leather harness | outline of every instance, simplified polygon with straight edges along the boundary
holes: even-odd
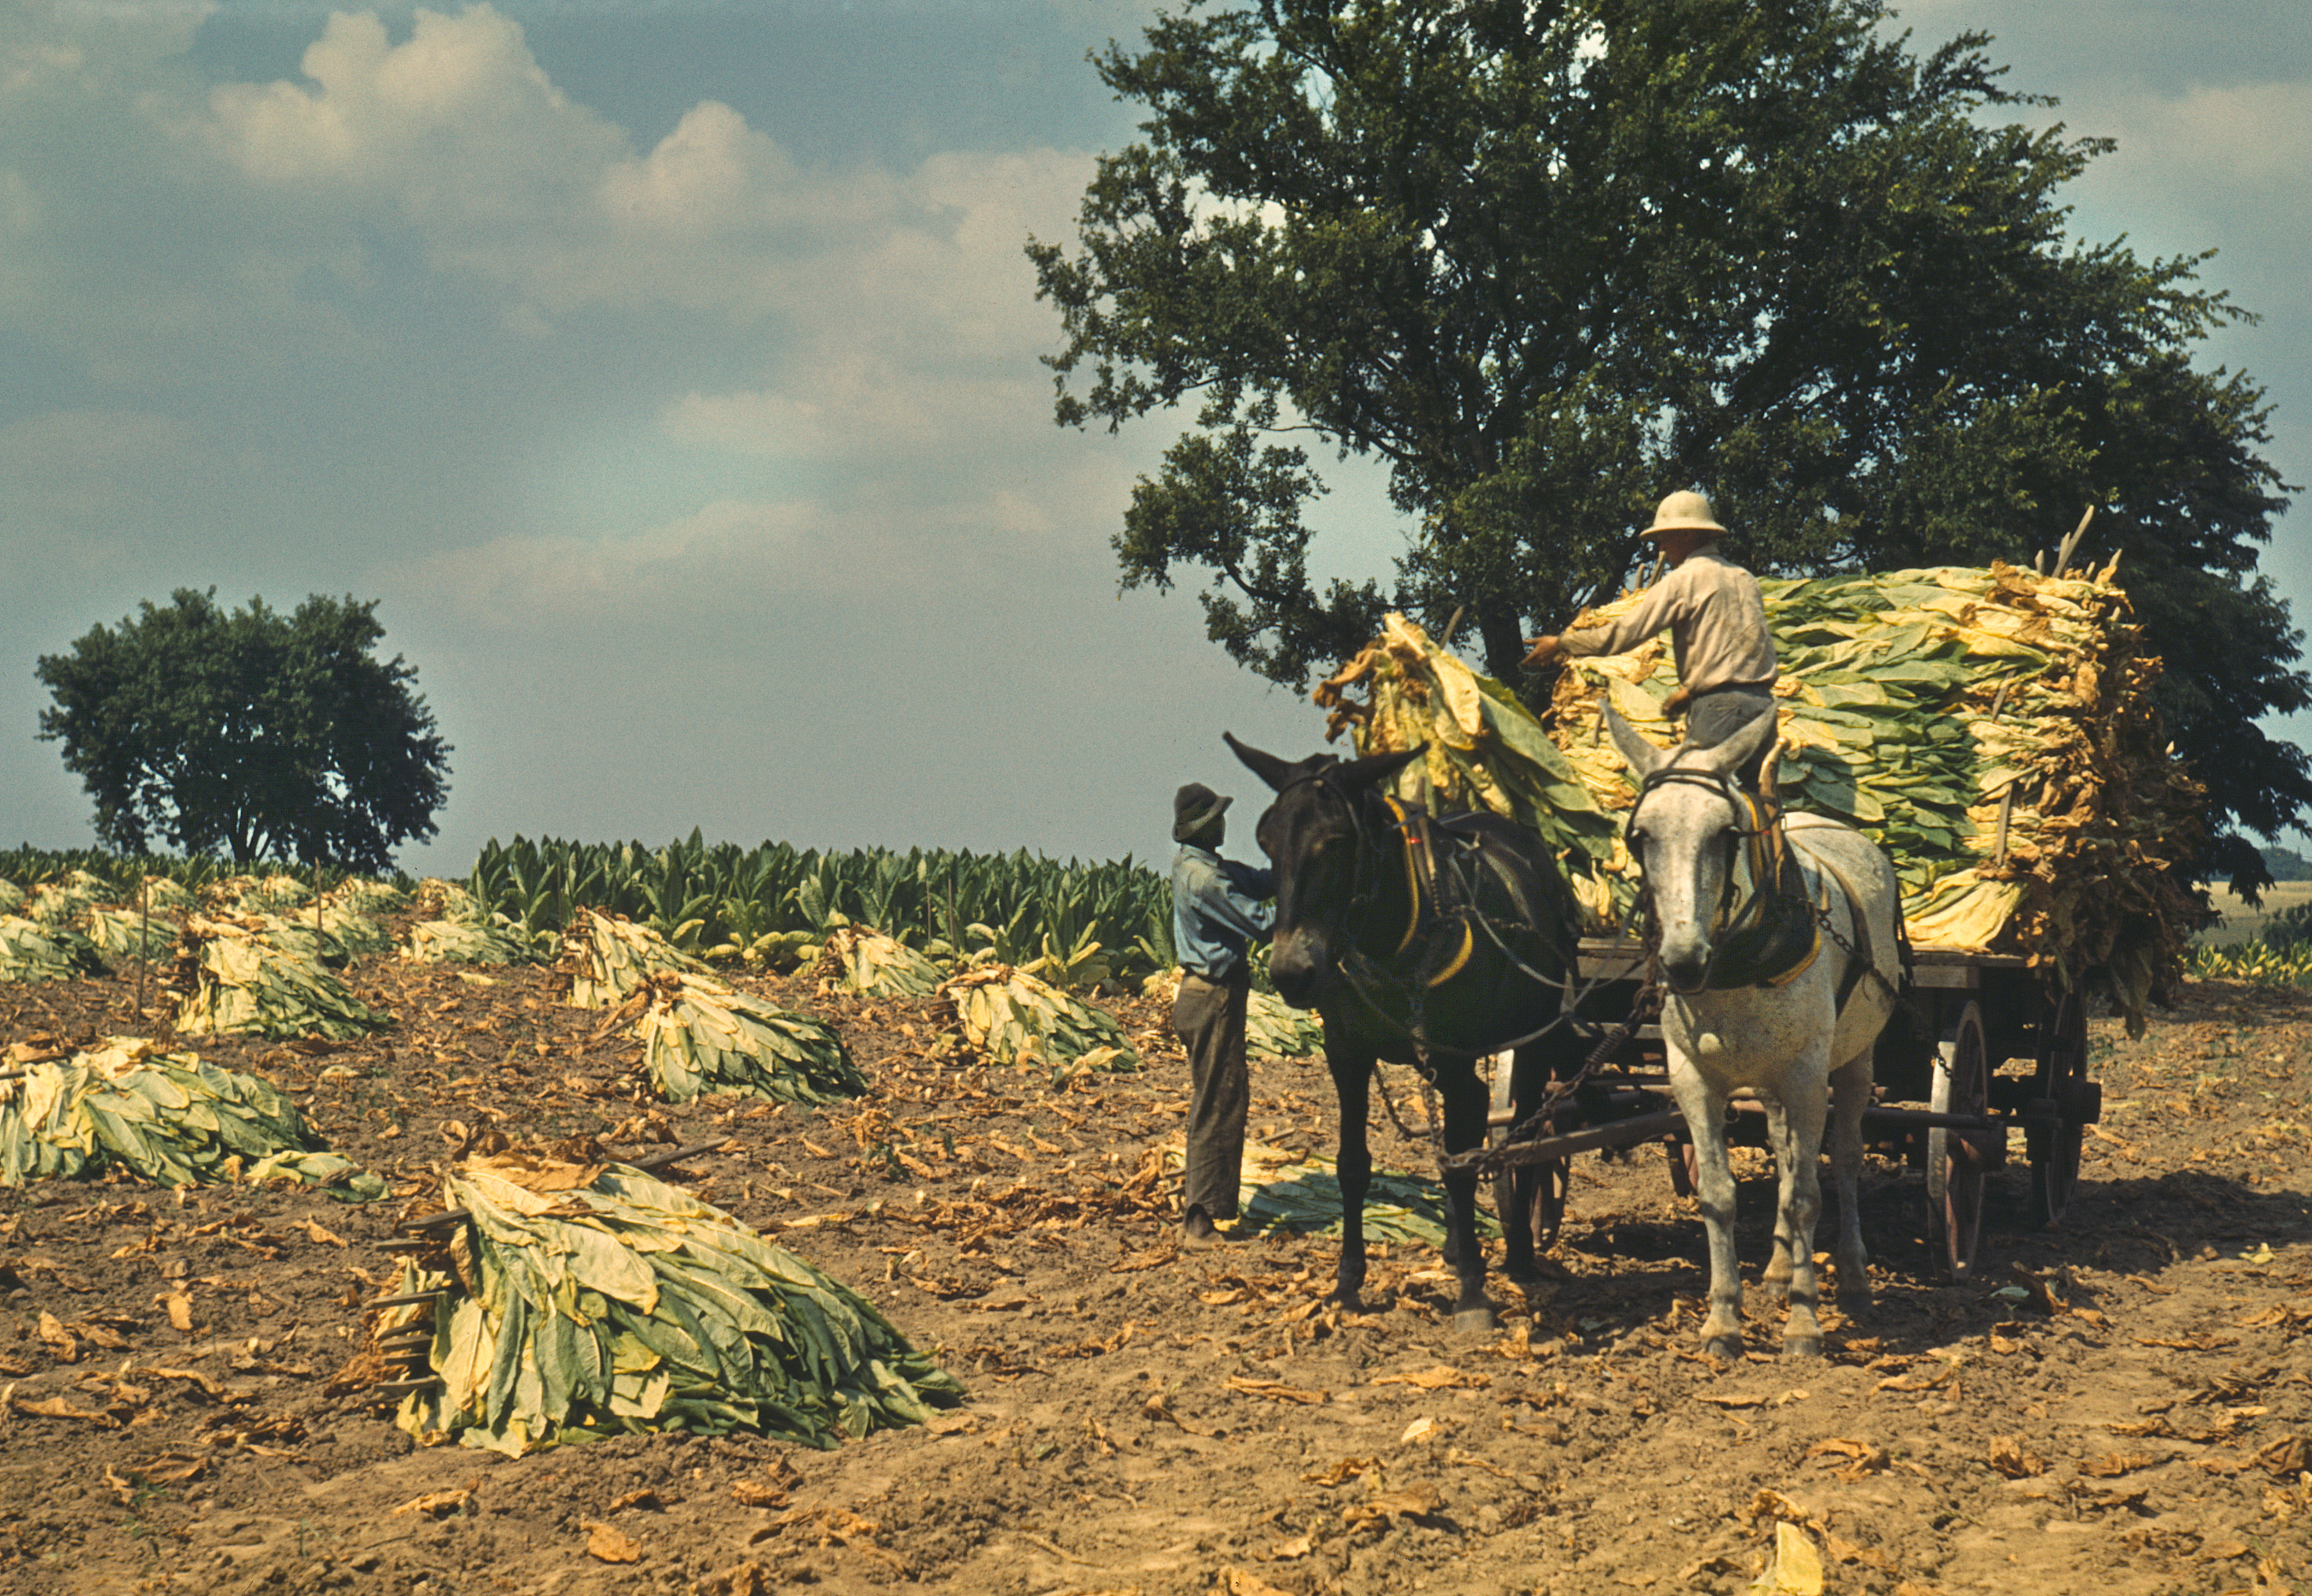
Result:
[[[1749,892],[1737,903],[1736,870],[1728,869],[1711,930],[1713,952],[1706,989],[1721,991],[1746,987],[1781,988],[1807,972],[1820,955],[1834,883],[1847,901],[1854,934],[1839,979],[1835,1011],[1842,1013],[1861,978],[1875,966],[1867,917],[1859,910],[1853,888],[1826,861],[1815,861],[1823,881],[1819,901],[1808,895],[1801,865],[1789,844],[1781,806],[1711,773],[1666,768],[1647,778],[1639,798],[1672,781],[1707,787],[1730,802],[1736,816],[1733,830],[1741,842],[1739,857],[1749,876]],[[1626,828],[1634,822],[1638,806],[1633,805]]]

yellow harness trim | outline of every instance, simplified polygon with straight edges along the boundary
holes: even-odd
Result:
[[[1415,852],[1418,846],[1414,824],[1401,802],[1385,793],[1382,796],[1403,841],[1403,849],[1408,892],[1409,911],[1406,927],[1395,951],[1400,955],[1414,942],[1420,925],[1423,889]],[[1433,989],[1458,976],[1468,963],[1475,951],[1475,934],[1472,925],[1465,918],[1459,923],[1462,934],[1459,948],[1443,968],[1428,978],[1424,986]]]
[[[1739,915],[1730,915],[1733,883],[1729,880],[1727,899],[1722,900],[1713,925],[1713,940],[1730,931],[1745,928],[1755,914],[1763,917],[1769,895],[1779,888],[1786,846],[1779,816],[1771,814],[1764,802],[1756,795],[1744,791],[1738,794],[1747,816],[1745,851],[1751,876],[1751,895]],[[1817,914],[1806,953],[1789,970],[1755,983],[1770,989],[1785,987],[1804,974],[1819,957],[1822,945],[1822,914]],[[1820,908],[1826,915],[1828,883],[1825,881]]]
[[[1398,800],[1382,794],[1403,842],[1403,855],[1408,890],[1408,922],[1395,952],[1400,954],[1413,943],[1419,924],[1422,891],[1414,855],[1414,842],[1407,814]]]
[[[1425,985],[1432,988],[1441,985],[1458,974],[1467,963],[1474,951],[1474,930],[1466,919],[1461,922],[1462,940],[1460,947],[1449,963],[1441,970],[1429,978]]]

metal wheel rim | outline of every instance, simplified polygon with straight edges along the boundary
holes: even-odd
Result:
[[[1970,1278],[1979,1241],[1986,1160],[1963,1134],[1945,1127],[1926,1132],[1927,1232],[1940,1273],[1948,1280],[1957,1284]],[[1930,1107],[1938,1113],[1982,1115],[1986,1109],[1990,1071],[1987,1045],[1979,1004],[1968,1003],[1939,1047]]]
[[[2067,1101],[2087,1074],[2087,1014],[2078,994],[2065,994],[2054,1005],[2045,1022],[2033,1087],[2035,1097],[2059,1104]],[[2042,1223],[2053,1225],[2062,1220],[2076,1187],[2083,1143],[2083,1126],[2066,1121],[2043,1138],[2033,1138],[2031,1166],[2034,1207]]]

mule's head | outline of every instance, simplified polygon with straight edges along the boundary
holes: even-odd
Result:
[[[1743,837],[1746,816],[1737,802],[1734,774],[1776,735],[1775,716],[1761,716],[1714,748],[1662,750],[1641,737],[1607,703],[1604,711],[1613,741],[1641,781],[1641,794],[1626,824],[1626,842],[1641,870],[1656,927],[1664,980],[1674,993],[1689,996],[1705,987],[1714,955],[1712,936]]]
[[[1356,937],[1350,911],[1376,883],[1361,873],[1375,873],[1386,860],[1367,847],[1375,823],[1364,812],[1376,784],[1397,772],[1423,751],[1423,748],[1342,761],[1323,753],[1292,763],[1243,744],[1224,732],[1223,738],[1240,760],[1277,794],[1257,824],[1256,839],[1271,862],[1277,894],[1270,970],[1278,992],[1292,1006],[1312,1008],[1329,972]]]

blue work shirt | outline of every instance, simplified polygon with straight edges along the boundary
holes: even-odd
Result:
[[[1171,872],[1176,953],[1184,968],[1214,981],[1225,978],[1242,960],[1249,940],[1269,941],[1274,923],[1274,882],[1271,872],[1223,859],[1211,849],[1192,844],[1181,846]]]

